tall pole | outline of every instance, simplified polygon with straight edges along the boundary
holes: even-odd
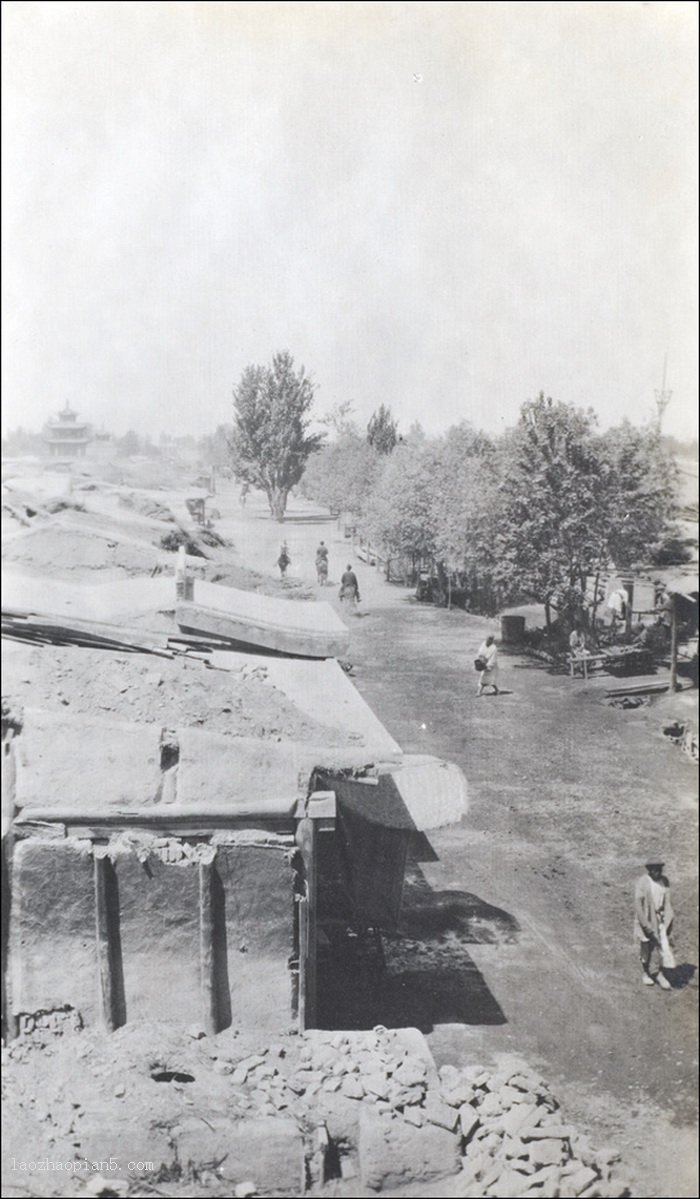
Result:
[[[670,691],[674,693],[677,689],[678,642],[678,626],[677,603],[677,596],[672,593],[671,598],[672,607],[671,612],[671,642],[670,665]]]
[[[655,397],[657,412],[657,427],[660,433],[663,415],[671,399],[673,392],[666,389],[667,365],[668,354],[664,354],[664,360],[661,389],[655,389]]]

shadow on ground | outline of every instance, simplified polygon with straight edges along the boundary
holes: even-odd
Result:
[[[683,963],[672,969],[668,969],[664,971],[671,985],[675,989],[682,989],[688,986],[693,986],[697,987],[696,966],[689,963]]]
[[[507,1023],[507,1018],[466,947],[475,944],[509,944],[516,939],[520,927],[512,915],[482,900],[479,896],[461,891],[433,891],[415,861],[407,880],[400,928],[389,930],[353,929],[338,919],[326,922],[319,942],[319,1026],[326,1028],[371,1028],[378,1024],[388,1027],[412,1026],[429,1033],[437,1024],[496,1025]]]

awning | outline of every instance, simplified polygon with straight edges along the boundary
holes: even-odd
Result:
[[[698,574],[690,575],[675,575],[669,578],[664,579],[664,585],[668,593],[672,595],[679,595],[689,599],[693,599],[697,600],[699,594],[698,579]]]

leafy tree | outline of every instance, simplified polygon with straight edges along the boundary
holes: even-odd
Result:
[[[510,594],[514,581],[505,569],[506,560],[498,550],[500,541],[499,494],[500,461],[496,448],[489,438],[473,429],[466,422],[449,430],[436,449],[432,505],[435,533],[435,555],[437,572],[446,592],[445,598],[449,602],[452,574],[458,575],[472,602],[477,601],[479,607],[491,611]]]
[[[129,430],[122,438],[118,439],[116,445],[118,455],[124,457],[134,456],[140,454],[141,445],[140,438],[134,430]]]
[[[356,431],[356,427],[352,419],[354,408],[352,401],[346,401],[336,405],[323,416],[319,418],[319,423],[330,429],[339,437],[349,432]]]
[[[497,541],[504,560],[516,573],[522,592],[544,602],[548,621],[553,603],[569,622],[586,616],[586,579],[612,567],[622,569],[648,556],[668,536],[675,511],[675,481],[673,464],[654,426],[638,429],[627,422],[603,435],[596,433],[594,414],[546,398],[543,394],[523,406],[518,427],[506,438],[506,460],[502,488],[502,524]]]
[[[677,516],[678,469],[660,434],[656,423],[639,429],[626,421],[621,425],[608,431],[600,440],[600,451],[605,479],[605,497],[607,521],[606,535],[609,557],[618,569],[628,567],[635,561],[648,561],[669,537],[678,536],[672,525]]]
[[[309,416],[314,396],[314,386],[302,367],[295,372],[293,358],[287,350],[273,354],[271,366],[248,366],[234,390],[234,430],[232,440],[232,457],[234,468],[240,478],[265,491],[272,516],[279,522],[283,521],[289,492],[301,479],[309,456],[322,445],[324,434],[309,434]]]
[[[367,427],[367,442],[381,454],[390,454],[396,446],[398,439],[397,431],[398,427],[397,422],[393,419],[390,408],[382,404],[372,416]]]
[[[220,469],[224,469],[230,466],[231,460],[231,446],[233,434],[233,427],[225,424],[219,424],[213,434],[201,438],[198,444],[198,448],[202,458],[207,464]]]
[[[587,573],[607,558],[607,522],[604,498],[604,475],[595,434],[595,415],[540,395],[522,406],[519,423],[506,439],[502,491],[503,502],[500,553],[517,590],[544,603],[548,626],[552,603],[573,618],[574,611],[583,609]]]
[[[422,444],[426,442],[427,436],[420,422],[415,420],[409,428],[405,437],[399,436],[398,441],[402,441],[409,444]]]
[[[42,435],[25,429],[20,425],[14,430],[9,432],[2,440],[2,452],[3,456],[41,455],[45,449],[45,442]]]
[[[436,532],[433,504],[436,467],[435,448],[429,443],[425,445],[398,445],[386,462],[369,502],[367,523],[372,539],[392,554],[404,554],[414,557],[430,556],[434,553]]]
[[[348,428],[337,440],[324,446],[309,459],[302,482],[303,494],[308,498],[325,505],[337,512],[348,511],[360,518],[364,515],[368,501],[380,473],[382,460],[380,454],[358,432]]]

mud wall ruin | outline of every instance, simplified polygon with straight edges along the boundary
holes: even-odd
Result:
[[[294,1016],[296,978],[292,971],[297,937],[294,908],[295,857],[292,838],[265,834],[259,843],[220,844],[205,862],[185,855],[173,862],[163,861],[163,849],[176,856],[180,847],[175,838],[149,852],[142,847],[99,857],[101,847],[73,838],[61,840],[29,837],[14,844],[8,995],[12,1017],[69,1006],[79,1011],[85,1024],[103,1023],[113,1028],[135,1020],[167,1020],[197,1024],[211,1032],[243,1023],[271,1031],[287,1030]]]

